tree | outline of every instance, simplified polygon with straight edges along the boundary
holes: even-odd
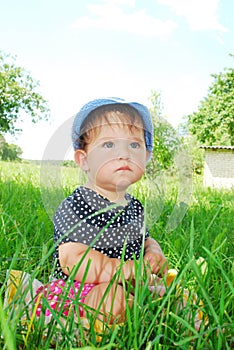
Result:
[[[39,82],[33,79],[27,71],[24,68],[15,66],[15,59],[0,52],[0,132],[9,132],[13,134],[17,131],[21,131],[21,129],[16,129],[16,121],[23,121],[19,113],[23,111],[30,115],[32,122],[36,122],[39,120],[48,118],[48,107],[46,101],[36,90],[39,85]]]
[[[212,145],[234,145],[234,72],[234,68],[229,68],[218,74],[213,74],[214,81],[209,88],[207,97],[201,102],[198,111],[188,116],[188,130],[195,135],[198,141],[203,144]]]
[[[165,169],[169,168],[173,161],[174,155],[180,143],[179,138],[175,130],[172,126],[162,115],[163,110],[161,100],[161,94],[156,91],[151,91],[151,95],[149,99],[151,104],[150,109],[149,107],[152,118],[154,127],[154,146],[153,150],[152,159],[148,167],[154,168],[158,168]]]
[[[6,161],[17,161],[21,160],[20,157],[22,154],[23,153],[21,148],[18,146],[14,144],[8,144],[5,139],[3,135],[0,134],[0,159]]]
[[[20,157],[22,154],[23,153],[21,148],[18,145],[5,143],[2,149],[1,150],[1,159],[5,161],[17,161],[21,160]]]
[[[2,150],[6,142],[5,137],[4,139],[3,135],[0,134],[0,156],[2,151]]]

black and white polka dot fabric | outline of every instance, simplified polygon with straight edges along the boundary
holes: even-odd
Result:
[[[134,254],[138,260],[139,258],[142,245],[142,240],[149,237],[148,232],[144,225],[144,210],[142,204],[130,194],[126,194],[127,205],[123,206],[111,202],[91,189],[81,186],[74,191],[68,198],[63,201],[54,216],[54,237],[56,248],[54,256],[55,270],[53,278],[62,278],[66,281],[67,277],[61,270],[58,259],[58,245],[62,243],[71,242],[83,243],[102,253],[111,258],[120,258],[123,256],[124,260],[132,259]]]

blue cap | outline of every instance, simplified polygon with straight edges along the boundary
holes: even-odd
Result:
[[[79,143],[77,139],[80,133],[81,126],[84,121],[91,112],[98,108],[102,106],[113,104],[126,104],[132,107],[137,111],[141,118],[144,126],[145,139],[146,145],[146,149],[150,152],[152,152],[153,146],[153,126],[151,117],[148,108],[142,104],[135,102],[128,101],[123,99],[114,97],[97,99],[89,102],[82,107],[79,112],[75,115],[72,128],[72,139],[74,150],[79,149]]]

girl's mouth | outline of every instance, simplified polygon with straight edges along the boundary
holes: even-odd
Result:
[[[118,167],[117,171],[125,170],[126,171],[130,171],[131,169],[127,166],[123,166],[119,168]]]

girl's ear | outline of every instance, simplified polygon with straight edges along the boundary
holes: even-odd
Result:
[[[146,153],[146,161],[148,162],[150,159],[152,154],[150,154],[152,153],[147,150]]]
[[[87,156],[85,151],[80,149],[79,149],[75,151],[74,157],[75,161],[80,168],[84,171],[87,172],[89,169],[87,161]]]

